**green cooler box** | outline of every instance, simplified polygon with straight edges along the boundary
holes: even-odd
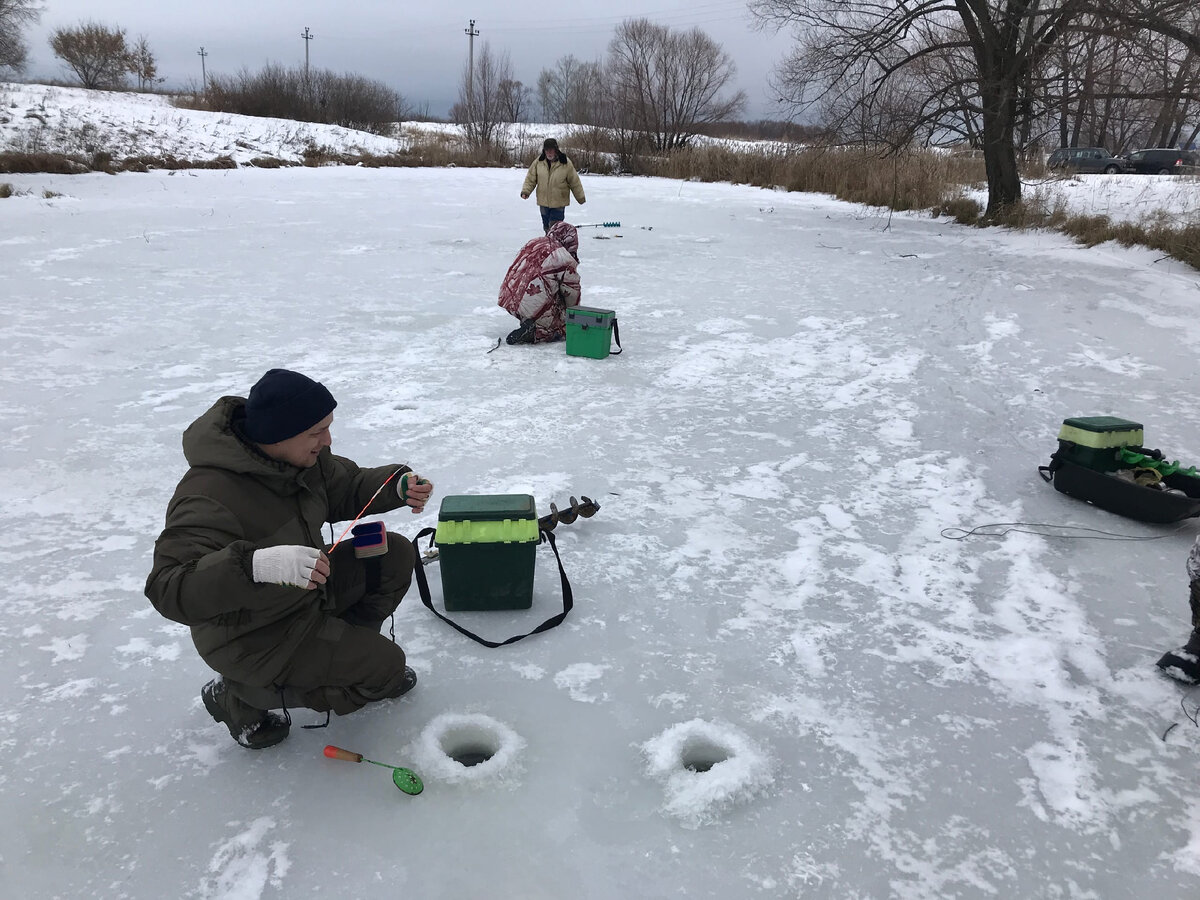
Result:
[[[527,495],[448,495],[441,501],[435,538],[438,549],[445,608],[449,611],[527,609],[531,607],[536,551],[540,537],[534,497]]]
[[[1101,472],[1114,471],[1122,467],[1117,451],[1121,447],[1141,448],[1144,438],[1143,424],[1111,416],[1069,418],[1064,420],[1058,436],[1059,445],[1058,458]]]
[[[616,322],[614,311],[577,306],[566,309],[566,355],[580,356],[602,360],[610,355],[612,329]]]

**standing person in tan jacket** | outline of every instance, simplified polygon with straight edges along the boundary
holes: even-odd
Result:
[[[522,199],[527,199],[536,188],[536,199],[541,215],[544,233],[548,233],[552,224],[565,219],[565,207],[569,205],[572,193],[580,206],[586,202],[584,191],[578,175],[570,159],[560,150],[554,137],[544,140],[542,153],[530,166],[520,194]]]

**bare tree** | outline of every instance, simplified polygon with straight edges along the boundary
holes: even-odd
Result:
[[[511,79],[506,79],[499,82],[498,89],[499,95],[498,99],[503,119],[508,122],[519,122],[525,117],[529,109],[531,99],[533,94],[532,90],[521,82]]]
[[[41,11],[35,0],[0,0],[0,69],[8,68],[18,71],[24,70],[28,49],[21,32],[25,26],[37,20]]]
[[[130,52],[125,39],[125,31],[91,21],[81,23],[73,28],[58,28],[51,34],[50,43],[52,50],[77,76],[85,87],[90,88],[123,86],[126,75],[132,68]]]
[[[901,0],[752,0],[751,8],[764,21],[803,29],[803,36],[780,72],[780,93],[799,107],[849,91],[865,101],[886,85],[907,93],[928,57],[953,53],[967,66],[956,77],[976,106],[979,136],[988,177],[989,201],[985,216],[992,219],[1020,200],[1021,186],[1015,150],[1015,137],[1029,72],[1035,69],[1069,19],[1076,0],[955,0],[911,3]],[[910,137],[921,128],[944,118],[949,108],[944,96],[918,96],[914,98],[921,114],[902,125]]]
[[[149,46],[147,36],[140,35],[130,52],[130,70],[138,82],[139,90],[144,90],[162,81],[157,72],[157,61]]]
[[[1038,139],[1037,119],[1057,103],[1059,130],[1064,143],[1081,136],[1086,122],[1092,134],[1128,136],[1133,108],[1119,98],[1118,75],[1123,72],[1127,46],[1110,39],[1121,36],[1160,34],[1179,45],[1200,52],[1196,0],[917,0],[751,0],[751,9],[765,24],[795,29],[799,40],[775,77],[781,95],[797,107],[837,108],[844,114],[878,105],[877,93],[903,98],[910,117],[887,139],[914,138],[945,130],[953,116],[961,117],[983,149],[990,195],[985,217],[993,220],[1021,198],[1016,148]],[[921,80],[932,64],[950,81]],[[1081,42],[1078,36],[1089,33],[1106,37],[1103,42]],[[1155,89],[1159,101],[1166,101],[1168,92]]]
[[[541,105],[543,121],[557,123],[592,124],[597,123],[597,114],[604,92],[602,66],[599,62],[582,62],[570,54],[556,61],[554,68],[542,70],[538,82],[538,97]]]
[[[698,27],[679,33],[645,19],[630,19],[619,25],[609,45],[606,71],[606,87],[632,125],[646,133],[653,149],[662,153],[684,147],[694,134],[697,126],[734,118],[745,106],[745,94],[740,91],[728,96],[721,96],[736,72],[732,59]]]
[[[513,81],[511,62],[507,52],[496,54],[490,49],[490,42],[485,42],[480,53],[476,55],[473,73],[469,63],[464,66],[459,91],[459,99],[451,110],[451,119],[463,127],[467,143],[475,149],[491,149],[495,144],[502,124],[505,120],[501,84]]]

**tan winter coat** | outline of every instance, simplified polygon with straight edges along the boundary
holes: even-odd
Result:
[[[322,620],[323,611],[333,608],[323,586],[314,590],[253,582],[251,556],[256,549],[297,543],[325,550],[323,524],[352,520],[393,471],[409,469],[395,465],[366,469],[323,448],[314,467],[303,469],[269,459],[238,437],[234,427],[244,418],[244,398],[223,397],[184,432],[183,449],[190,468],[180,481],[167,508],[165,527],[155,545],[152,569],[144,593],[164,617],[189,626],[199,655],[218,673],[255,686],[271,687],[286,667],[295,649]],[[402,504],[389,485],[372,504],[367,514],[385,512]]]
[[[530,166],[521,191],[522,195],[528,196],[536,188],[536,201],[538,205],[553,208],[564,208],[569,206],[571,193],[580,204],[585,203],[585,196],[581,181],[573,165],[568,158],[562,156],[551,165],[542,154]]]

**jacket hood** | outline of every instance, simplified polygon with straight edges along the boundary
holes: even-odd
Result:
[[[240,474],[251,474],[263,480],[295,483],[297,478],[304,470],[266,457],[249,442],[239,436],[241,422],[245,416],[245,397],[227,396],[221,398],[185,430],[182,441],[185,458],[190,466],[219,468]]]
[[[576,227],[562,220],[553,224],[548,232],[548,236],[558,241],[578,261],[579,240]]]

